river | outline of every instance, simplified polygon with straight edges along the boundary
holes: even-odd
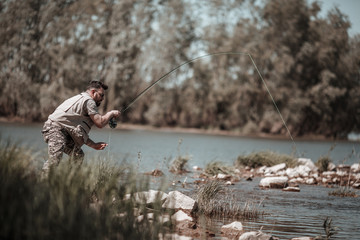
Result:
[[[105,128],[105,129],[92,129],[91,138],[95,141],[104,141],[109,143],[109,147],[101,152],[83,146],[87,158],[100,154],[116,160],[124,160],[131,161],[139,166],[139,171],[150,171],[156,168],[168,173],[168,163],[179,154],[191,156],[189,167],[196,166],[204,168],[208,162],[219,161],[232,166],[237,156],[259,151],[273,151],[279,153],[290,154],[294,152],[298,156],[309,158],[316,162],[319,157],[329,155],[335,164],[350,164],[359,162],[360,143],[355,141],[299,141],[295,140],[295,144],[290,140],[266,139],[229,136],[173,132],[169,130],[122,130]],[[360,239],[360,203],[359,198],[329,196],[328,192],[334,189],[317,186],[300,185],[301,191],[297,193],[291,192],[284,192],[277,190],[262,190],[257,186],[261,178],[255,178],[251,183],[243,180],[231,187],[235,198],[243,202],[250,200],[254,202],[262,202],[261,209],[270,214],[254,221],[242,221],[246,231],[263,229],[265,233],[270,233],[281,239],[288,239],[301,236],[315,236],[319,234],[324,234],[322,224],[326,217],[331,217],[333,221],[333,226],[338,227],[339,231],[332,239]],[[2,139],[10,138],[13,142],[17,141],[37,152],[40,158],[46,159],[46,145],[43,141],[40,133],[42,125],[36,124],[0,123],[0,131]],[[218,227],[230,220],[223,219],[215,221],[214,228]],[[360,195],[358,189],[356,193]]]

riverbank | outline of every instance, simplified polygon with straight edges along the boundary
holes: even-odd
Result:
[[[291,137],[287,134],[269,134],[265,133],[251,134],[245,134],[238,131],[231,131],[216,129],[187,128],[179,127],[159,127],[148,125],[144,125],[118,122],[118,124],[115,130],[134,130],[157,131],[164,132],[183,133],[202,134],[206,135],[219,136],[227,136],[252,138],[267,139],[284,140],[288,140],[292,141]],[[292,136],[294,141],[324,141],[328,142],[336,140],[337,142],[358,141],[360,140],[356,138],[341,139],[337,139],[326,137],[321,135],[317,135],[313,134],[314,135]],[[15,117],[10,118],[0,117],[0,123],[25,124],[44,124],[41,122],[30,122],[25,120],[21,118]],[[106,128],[110,128],[107,125]]]

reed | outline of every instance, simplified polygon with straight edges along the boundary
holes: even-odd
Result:
[[[190,156],[186,155],[184,156],[177,156],[172,162],[169,171],[176,174],[183,174],[188,172],[187,165],[188,161],[190,160]]]
[[[281,163],[285,163],[289,167],[294,167],[298,164],[295,157],[285,154],[281,154],[270,151],[259,151],[261,152],[256,152],[246,155],[242,156],[238,156],[238,157],[235,161],[235,167],[239,167],[248,166],[248,167],[255,168],[263,166],[268,166],[268,167],[276,165]]]
[[[353,190],[348,186],[342,186],[344,187],[340,187],[335,190],[329,192],[328,195],[330,196],[347,197],[356,197],[358,196],[354,190]]]
[[[33,167],[35,160],[27,150],[10,143],[1,141],[0,148],[0,239],[157,239],[160,234],[165,234],[172,231],[171,226],[164,226],[160,219],[162,211],[161,204],[154,204],[154,209],[149,209],[145,203],[141,204],[135,202],[132,198],[125,200],[125,195],[134,193],[148,188],[148,180],[145,176],[136,174],[131,166],[110,164],[108,160],[99,158],[85,163],[80,167],[72,164],[64,159],[58,167],[50,171],[48,178],[41,180],[39,170]],[[141,222],[137,218],[140,211],[145,216]],[[151,210],[154,214],[151,220],[146,217]]]
[[[315,237],[316,240],[328,240],[332,238],[333,236],[337,234],[340,229],[339,227],[333,226],[332,222],[332,218],[328,217],[326,217],[325,221],[324,219],[323,227],[325,234],[326,235],[323,235],[321,234]]]
[[[196,200],[198,204],[196,215],[204,215],[207,217],[223,218],[240,219],[255,219],[263,216],[266,212],[259,210],[260,204],[258,205],[249,201],[245,202],[245,204],[241,204],[232,199],[231,198],[232,193],[227,190],[224,184],[218,181],[211,181],[200,187],[196,195]]]
[[[234,174],[234,170],[233,167],[228,166],[225,164],[221,162],[212,162],[208,164],[207,164],[204,170],[204,173],[208,176],[213,176],[219,174],[219,173],[228,175],[232,175]]]
[[[329,156],[323,156],[319,158],[315,164],[318,168],[320,172],[324,172],[328,170],[328,167],[329,165],[332,161]]]

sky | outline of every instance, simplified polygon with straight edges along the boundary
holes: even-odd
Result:
[[[322,12],[321,10],[320,16],[326,16],[328,11],[334,7],[335,5],[339,8],[341,12],[348,16],[350,21],[352,25],[349,31],[350,36],[354,36],[356,34],[360,34],[360,0],[319,0],[320,4],[321,2],[321,6]],[[313,0],[309,0],[309,2],[313,2]]]

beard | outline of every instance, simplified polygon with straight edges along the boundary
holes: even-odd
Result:
[[[101,103],[101,101],[97,101],[95,102],[97,107],[99,107]]]

